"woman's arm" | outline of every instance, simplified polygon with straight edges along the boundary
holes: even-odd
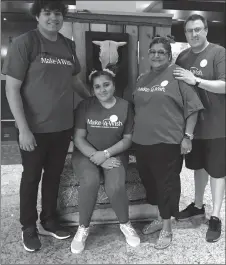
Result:
[[[198,115],[198,111],[193,113],[186,119],[185,134],[193,135],[194,130],[197,120]]]
[[[185,154],[189,153],[192,149],[192,141],[194,129],[196,124],[198,115],[198,111],[193,113],[186,119],[185,134],[185,135],[182,140],[181,145],[181,154]],[[191,136],[191,137],[189,140],[189,136]]]
[[[121,140],[117,143],[111,147],[106,150],[110,153],[110,156],[114,156],[128,149],[132,144],[132,134],[125,134],[124,136],[123,134],[123,139]]]
[[[79,150],[83,155],[90,158],[93,154],[97,152],[97,150],[86,140],[86,136],[87,134],[86,129],[75,129],[74,136],[74,144]]]

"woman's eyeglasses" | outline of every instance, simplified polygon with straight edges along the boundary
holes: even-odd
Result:
[[[168,52],[163,50],[156,51],[156,50],[149,49],[148,52],[150,56],[155,56],[155,54],[156,54],[161,57],[162,55],[162,57],[166,55]]]

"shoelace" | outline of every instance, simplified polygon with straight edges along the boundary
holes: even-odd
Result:
[[[88,228],[82,227],[79,226],[79,227],[76,234],[76,239],[80,241],[82,241],[83,237],[87,235],[88,233]]]
[[[128,223],[126,224],[122,224],[122,226],[124,226],[128,232],[132,235],[136,235],[136,233],[134,229],[131,224],[132,223]]]

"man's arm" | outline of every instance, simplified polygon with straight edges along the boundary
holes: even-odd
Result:
[[[27,121],[25,117],[23,105],[20,92],[22,81],[14,78],[10,76],[6,75],[6,96],[12,113],[14,117],[19,130],[19,136],[20,148],[26,151],[33,151],[36,145],[35,139],[29,128]]]
[[[225,94],[226,92],[225,85],[225,81],[221,80],[207,80],[199,78],[196,77],[191,71],[181,68],[176,68],[173,73],[175,77],[175,79],[183,81],[188,84],[191,85],[195,85],[197,80],[198,81],[200,82],[198,86],[200,88],[208,91],[214,93],[221,94]]]
[[[209,80],[199,79],[200,82],[198,86],[200,88],[208,91],[213,93],[222,94],[226,94],[225,81],[221,80]]]
[[[91,93],[90,93],[88,88],[86,84],[82,81],[78,75],[74,75],[76,76],[73,76],[72,86],[73,90],[77,92],[81,98],[85,99],[91,96]]]

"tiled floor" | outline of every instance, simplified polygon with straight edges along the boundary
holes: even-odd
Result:
[[[135,222],[134,226],[141,237],[141,244],[138,248],[133,248],[127,245],[123,236],[117,224],[111,225],[96,225],[91,227],[91,231],[87,241],[86,250],[81,254],[77,255],[70,253],[70,247],[71,239],[62,241],[49,237],[41,237],[42,249],[35,253],[29,253],[24,250],[21,241],[21,233],[19,221],[19,188],[20,176],[22,169],[19,156],[12,150],[16,150],[16,147],[10,147],[8,153],[3,154],[1,177],[1,264],[127,264],[212,264],[225,264],[225,200],[222,209],[222,217],[223,229],[222,238],[216,243],[212,244],[205,241],[205,235],[207,228],[205,220],[197,223],[187,222],[173,222],[173,243],[169,248],[161,251],[155,250],[153,246],[158,236],[158,233],[146,236],[142,235],[141,230],[144,224]],[[192,201],[194,189],[193,179],[191,171],[184,168],[181,175],[182,189],[182,193],[180,207],[182,208]],[[208,184],[205,195],[205,199],[207,218],[211,212],[211,201],[210,188]],[[77,227],[71,227],[71,231],[75,233]],[[1,150],[6,152],[7,148]]]

